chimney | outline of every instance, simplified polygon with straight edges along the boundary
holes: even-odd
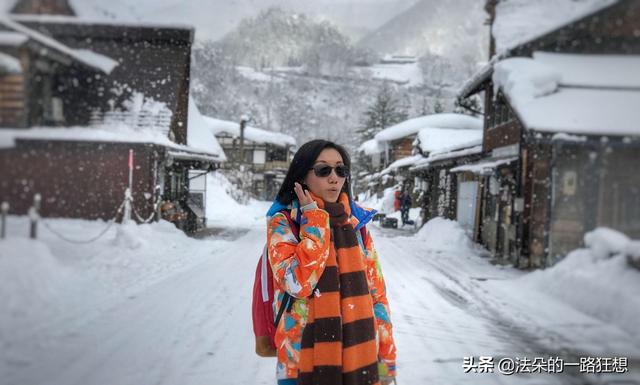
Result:
[[[494,56],[496,52],[495,45],[495,40],[492,33],[493,28],[493,24],[495,20],[496,10],[496,6],[499,0],[486,0],[485,5],[485,10],[489,17],[486,23],[489,24],[490,28],[489,52],[489,60]]]

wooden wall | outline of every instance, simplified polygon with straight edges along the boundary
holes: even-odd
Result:
[[[24,127],[24,101],[25,97],[24,82],[24,78],[22,74],[13,74],[9,75],[0,75],[0,127]]]
[[[109,219],[115,216],[117,208],[123,200],[125,188],[128,184],[128,152],[130,148],[134,149],[135,168],[133,174],[134,187],[133,192],[134,201],[142,216],[148,216],[152,209],[151,201],[146,198],[144,194],[149,192],[153,196],[155,184],[154,167],[159,155],[159,149],[152,145],[141,144],[72,142],[45,140],[31,141],[17,140],[15,148],[0,150],[0,201],[7,201],[11,204],[10,213],[16,215],[25,215],[32,203],[34,194],[39,193],[42,197],[42,207],[41,214],[45,217],[57,217],[95,219]]]

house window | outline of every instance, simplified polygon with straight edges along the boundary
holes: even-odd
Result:
[[[381,159],[381,154],[379,153],[375,153],[377,154],[373,154],[371,158],[372,160],[372,166],[374,170],[376,170],[380,167]]]
[[[503,125],[512,121],[515,117],[510,107],[501,93],[500,93],[493,102],[491,108],[491,114],[488,119],[489,127],[492,128],[497,127]]]
[[[253,160],[255,164],[265,164],[266,160],[266,150],[261,149],[263,150],[256,149],[253,153]]]
[[[281,161],[286,161],[287,159],[287,148],[277,147],[271,147],[267,153],[266,156],[266,162]]]
[[[53,121],[58,123],[64,121],[63,104],[63,100],[59,97],[53,97],[51,101],[52,109],[52,115]]]

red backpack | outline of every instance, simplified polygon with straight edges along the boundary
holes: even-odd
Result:
[[[293,302],[290,294],[285,291],[277,316],[274,317],[273,307],[274,297],[274,282],[272,270],[268,259],[267,244],[265,246],[256,268],[253,290],[252,309],[253,327],[255,338],[255,346],[256,354],[262,357],[275,357],[277,352],[274,339],[276,328],[285,311],[289,311]],[[292,219],[288,210],[281,211],[285,216],[296,239],[299,241],[299,227]],[[360,228],[362,240],[366,245],[366,226]]]

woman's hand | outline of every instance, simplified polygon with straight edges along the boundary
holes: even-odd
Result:
[[[294,184],[294,191],[297,195],[300,206],[301,207],[314,202],[314,201],[309,192],[308,191],[303,189],[300,183],[296,182]]]

